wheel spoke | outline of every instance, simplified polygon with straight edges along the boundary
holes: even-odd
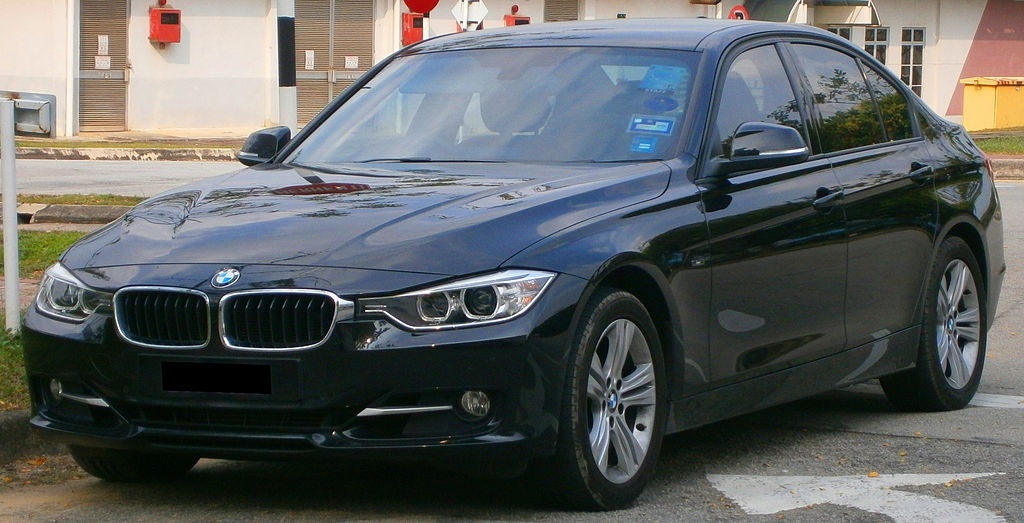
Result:
[[[980,337],[980,323],[979,310],[976,308],[970,308],[959,313],[956,322],[956,331],[959,337],[968,341],[979,341]]]
[[[590,439],[592,455],[598,467],[604,475],[606,473],[608,466],[609,451],[611,439],[611,427],[608,420],[608,416],[602,411],[595,419],[595,424],[590,433]]]
[[[951,384],[958,388],[963,387],[966,382],[965,373],[965,364],[962,353],[952,340],[948,340],[948,356],[947,360],[950,368],[950,375],[949,377]]]
[[[654,372],[653,365],[649,363],[639,365],[628,377],[624,378],[620,392],[620,400],[626,407],[654,405],[655,401],[654,376]]]
[[[636,328],[632,322],[621,320],[617,320],[613,325],[613,329],[608,334],[608,355],[605,362],[604,369],[605,375],[615,379],[620,378],[622,370],[628,355],[633,336],[635,335]]]
[[[948,303],[947,312],[951,313],[956,310],[963,295],[966,284],[969,277],[968,268],[965,263],[959,262],[954,265],[950,270],[950,283],[949,290],[947,294]]]
[[[622,416],[613,416],[612,443],[617,453],[619,464],[627,476],[631,477],[639,468],[645,454],[644,449],[634,435]]]
[[[587,397],[598,402],[603,401],[606,390],[606,386],[605,377],[597,354],[595,353],[591,361],[591,365],[589,371],[587,386]]]
[[[947,332],[942,328],[937,334],[936,342],[938,351],[939,363],[940,368],[945,372],[948,362],[949,352],[951,343]]]

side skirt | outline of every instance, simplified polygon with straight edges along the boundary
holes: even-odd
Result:
[[[790,368],[693,395],[671,403],[666,433],[678,432],[730,418],[911,368],[915,365],[921,329],[920,324],[888,335],[868,344]]]

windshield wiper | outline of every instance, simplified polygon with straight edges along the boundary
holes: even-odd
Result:
[[[389,162],[404,163],[424,163],[433,161],[430,157],[383,157],[381,158],[374,158],[358,161],[353,163]]]

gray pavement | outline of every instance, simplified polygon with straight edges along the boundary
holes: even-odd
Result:
[[[239,170],[244,167],[239,162],[171,161],[135,161],[47,160],[17,159],[16,164],[18,192],[25,194],[111,194],[131,196],[152,196],[197,180]]]

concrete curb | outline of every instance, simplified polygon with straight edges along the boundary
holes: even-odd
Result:
[[[993,167],[994,175],[997,180],[1024,180],[1024,158],[1014,158],[1010,159],[992,159],[991,162]]]
[[[82,205],[50,204],[32,214],[29,223],[65,223],[88,224],[105,224],[115,220],[130,210],[132,206],[104,205]]]
[[[0,465],[28,457],[34,454],[52,454],[65,452],[63,445],[43,440],[33,433],[29,424],[30,414],[28,410],[19,410],[15,411],[0,411],[0,459]]]
[[[16,152],[17,157],[21,159],[94,160],[188,161],[236,161],[236,150],[231,148],[72,148],[32,147],[17,147]]]

